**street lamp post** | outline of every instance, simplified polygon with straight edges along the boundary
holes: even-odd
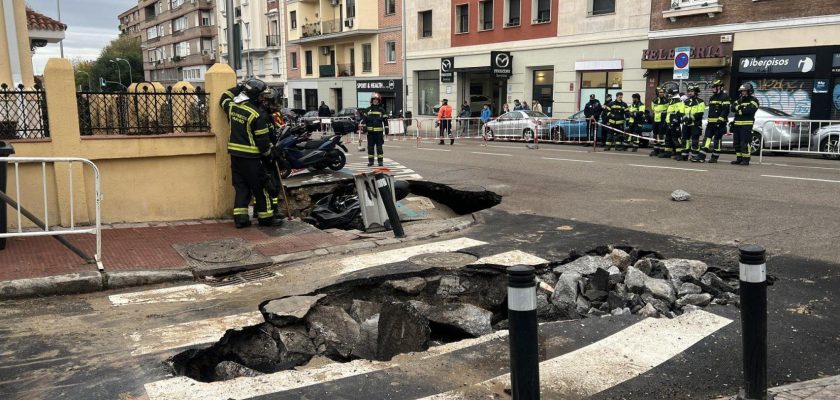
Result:
[[[118,71],[118,80],[120,84],[120,85],[124,87],[121,80],[121,70],[118,62],[113,59],[109,60],[110,63],[114,63],[117,67]]]
[[[56,0],[57,12],[58,22],[61,22],[61,2],[60,0]],[[64,59],[64,55],[63,40],[61,40],[60,42],[59,40],[60,52],[60,57]]]
[[[129,76],[130,86],[133,82],[132,69],[130,62],[128,60],[121,58],[116,58],[117,61],[125,61],[129,68]]]
[[[88,84],[88,91],[92,91],[92,87],[90,74],[85,71],[81,70],[78,70],[77,72],[85,74],[87,76]]]

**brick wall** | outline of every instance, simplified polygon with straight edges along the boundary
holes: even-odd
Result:
[[[379,34],[379,49],[380,58],[379,62],[380,66],[380,75],[402,75],[403,57],[403,49],[402,36],[400,31],[394,31]],[[396,63],[386,63],[387,57],[385,43],[388,41],[396,41]]]
[[[395,0],[395,14],[385,15],[385,4],[387,0],[378,0],[379,8],[379,12],[378,16],[380,28],[402,26],[402,0]]]
[[[662,12],[670,9],[671,0],[651,0],[651,31],[738,23],[806,17],[835,14],[840,14],[840,5],[837,1],[815,0],[763,0],[759,1],[739,0],[718,0],[718,4],[723,5],[723,12],[716,14],[711,18],[704,14],[680,17],[674,23],[662,16]]]
[[[300,46],[294,45],[286,45],[286,55],[287,79],[301,79],[301,66],[302,56]],[[292,53],[297,53],[297,69],[292,69]]]

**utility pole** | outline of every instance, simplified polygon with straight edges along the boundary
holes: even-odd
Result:
[[[57,12],[58,22],[61,22],[61,0],[56,0],[57,4]],[[60,57],[64,59],[63,41],[62,39],[59,43],[60,49]]]
[[[124,87],[121,80],[121,70],[118,62],[113,59],[109,60],[110,63],[114,63],[117,67],[118,71],[118,80],[120,84],[120,85]]]
[[[226,8],[227,34],[227,43],[228,63],[235,71],[237,68],[234,56],[234,27],[235,23],[234,14],[234,0],[226,0]]]

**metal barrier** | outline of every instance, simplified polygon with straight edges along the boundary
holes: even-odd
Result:
[[[101,207],[100,174],[98,167],[92,162],[86,159],[69,157],[11,157],[7,158],[0,158],[0,162],[14,165],[15,186],[14,191],[15,196],[14,203],[10,203],[16,211],[17,232],[0,233],[0,238],[47,236],[54,236],[67,246],[69,244],[60,236],[74,234],[94,234],[96,238],[96,252],[93,260],[85,260],[95,262],[99,270],[103,270],[101,244]],[[59,229],[50,226],[49,217],[47,182],[47,163],[53,164],[60,163],[67,163],[69,174],[69,196],[70,224],[69,228]],[[95,224],[90,227],[77,227],[75,213],[73,167],[74,163],[90,166],[94,174],[95,184]],[[41,168],[44,209],[44,219],[43,223],[21,206],[20,201],[21,197],[20,172],[20,163],[41,163]],[[22,222],[24,215],[42,227],[43,231],[34,231],[24,230]],[[78,250],[68,246],[81,257],[86,258]]]
[[[0,84],[0,140],[33,139],[50,138],[50,133],[47,112],[46,94],[41,86],[36,84],[34,88],[29,90],[20,85],[16,88],[12,88],[5,84]]]
[[[765,122],[762,126],[762,130],[760,143],[759,162],[763,157],[764,152],[803,154],[810,155],[818,155],[825,158],[840,159],[840,120],[811,120],[779,119]]]

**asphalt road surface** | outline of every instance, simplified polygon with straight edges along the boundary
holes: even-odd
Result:
[[[761,164],[756,156],[749,167],[729,165],[735,155],[725,153],[718,164],[691,163],[648,157],[649,149],[640,149],[639,153],[592,151],[591,147],[544,144],[537,150],[527,149],[524,143],[490,142],[484,147],[478,140],[463,140],[452,146],[425,141],[419,149],[414,142],[386,142],[385,153],[431,181],[484,187],[505,196],[500,209],[515,213],[534,213],[722,244],[753,242],[762,245],[775,254],[788,254],[840,263],[840,161],[792,156],[765,156]],[[687,190],[692,196],[690,202],[673,202],[669,194],[676,189]]]

